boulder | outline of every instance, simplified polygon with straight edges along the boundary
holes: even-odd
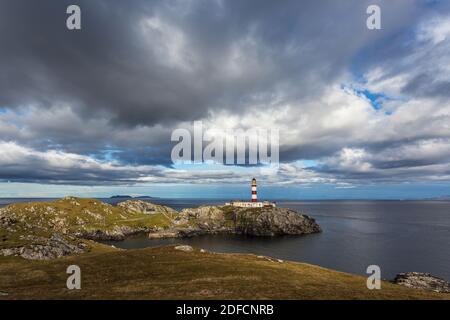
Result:
[[[442,293],[450,293],[450,284],[446,280],[433,276],[429,273],[411,272],[401,273],[396,276],[393,283],[404,286],[412,288],[427,290]]]
[[[84,252],[86,248],[85,244],[81,242],[76,244],[71,243],[71,242],[59,235],[55,234],[44,244],[31,244],[26,246],[10,248],[0,249],[0,255],[7,256],[19,256],[25,259],[34,260],[46,260],[58,258],[68,255],[76,254]]]
[[[187,252],[192,251],[194,250],[192,246],[186,245],[178,245],[180,246],[175,246],[175,248],[173,249]]]
[[[0,227],[1,227],[5,228],[10,227],[17,223],[17,219],[15,217],[3,216],[1,215],[1,211],[0,214]]]

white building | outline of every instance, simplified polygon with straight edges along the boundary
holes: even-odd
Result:
[[[272,202],[266,201],[259,202],[241,201],[230,201],[232,202],[228,202],[224,205],[234,206],[234,207],[253,208],[272,207],[276,207],[276,204]]]
[[[253,208],[272,207],[276,207],[276,204],[272,202],[266,201],[258,202],[257,199],[257,190],[256,179],[254,178],[252,179],[251,192],[252,196],[251,197],[251,201],[234,201],[228,202],[224,205],[235,206],[233,207]]]

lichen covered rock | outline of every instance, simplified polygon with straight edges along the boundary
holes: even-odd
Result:
[[[197,208],[184,209],[175,220],[175,225],[189,225],[191,228],[178,228],[178,235],[183,236],[189,236],[208,233],[232,233],[256,236],[299,235],[320,232],[321,230],[320,226],[310,217],[289,209],[272,207],[262,208],[238,208],[226,206],[204,206]]]
[[[236,211],[235,218],[235,229],[237,233],[258,236],[296,235],[308,234],[321,232],[320,226],[316,223],[314,219],[306,215],[302,214],[290,209],[280,208],[259,208],[257,209],[241,209]]]
[[[412,288],[427,290],[442,293],[450,293],[450,284],[443,279],[433,276],[429,273],[411,272],[407,272],[405,273],[401,273],[396,276],[393,282],[400,285]]]
[[[138,200],[126,200],[128,201],[121,202],[117,204],[117,207],[121,208],[128,212],[140,213],[147,214],[154,214],[162,212],[172,214],[177,212],[173,209],[169,207],[155,204],[146,201]]]
[[[82,242],[78,242],[70,241],[56,234],[54,234],[49,240],[42,244],[31,244],[19,247],[0,249],[0,255],[7,256],[19,256],[26,259],[33,260],[46,260],[63,257],[64,256],[82,253],[86,250],[86,245]]]

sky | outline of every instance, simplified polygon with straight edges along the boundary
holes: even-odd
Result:
[[[261,197],[295,199],[403,199],[436,197],[450,194],[450,2],[435,0],[356,0],[290,1],[172,0],[160,1],[138,0],[52,1],[0,0],[0,197],[56,197],[70,195],[99,197],[120,194],[194,198],[246,198],[251,178],[257,178]],[[279,130],[279,166],[274,170],[265,170],[258,166],[207,164],[182,165],[172,162],[171,151],[175,144],[170,138],[175,129],[192,127],[193,121],[201,121],[206,129],[246,130],[256,127]],[[81,8],[81,30],[68,30],[66,8],[74,3]],[[368,5],[381,7],[381,30],[369,30],[366,25]]]

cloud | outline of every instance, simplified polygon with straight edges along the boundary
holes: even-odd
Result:
[[[121,166],[113,162],[102,162],[86,156],[52,150],[44,152],[37,151],[29,148],[23,147],[11,142],[0,142],[0,176],[6,181],[33,182],[41,181],[57,183],[90,184],[94,184],[99,182],[106,183],[121,183],[123,184],[133,182],[145,175],[157,175],[160,169],[147,166]]]
[[[439,17],[435,17],[426,23],[424,23],[419,27],[418,34],[418,40],[423,41],[431,41],[434,46],[445,41],[450,38],[450,17],[437,16]]]
[[[76,1],[82,9],[82,31],[70,32],[65,27],[65,8],[74,2],[44,0],[39,2],[0,2],[0,136],[2,149],[0,179],[50,183],[101,184],[181,182],[204,183],[228,183],[241,181],[255,172],[249,167],[245,173],[234,167],[180,168],[172,165],[170,158],[172,129],[190,127],[193,120],[202,120],[206,128],[247,129],[256,126],[280,129],[280,167],[276,175],[266,175],[261,179],[279,184],[338,183],[364,183],[382,181],[440,180],[448,178],[450,126],[449,81],[450,64],[449,7],[444,3],[433,4],[407,1],[381,2],[383,30],[374,32],[366,29],[366,7],[374,1],[324,1],[287,1],[282,4],[257,1],[117,1]],[[364,92],[383,97],[374,109],[372,100]],[[313,160],[319,165],[307,168],[301,165],[303,160]]]

